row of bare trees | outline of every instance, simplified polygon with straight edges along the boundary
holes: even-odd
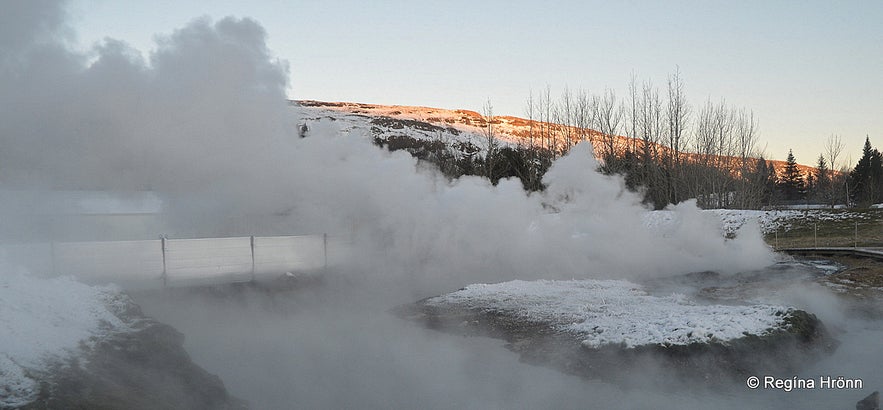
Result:
[[[573,144],[585,140],[591,141],[601,162],[601,171],[610,174],[622,174],[629,189],[642,191],[646,202],[658,208],[693,198],[703,207],[753,209],[795,200],[793,192],[794,178],[800,179],[800,200],[834,204],[849,196],[845,170],[837,168],[843,147],[839,136],[831,136],[818,160],[817,169],[804,175],[798,173],[787,179],[769,162],[758,147],[759,131],[757,120],[752,111],[732,106],[722,99],[716,102],[709,99],[697,107],[688,102],[681,73],[677,71],[667,77],[665,88],[661,90],[647,80],[639,84],[634,75],[630,81],[627,98],[620,98],[612,88],[595,95],[583,90],[574,92],[567,88],[554,100],[549,86],[539,95],[531,92],[526,105],[527,123],[521,146],[502,145],[498,140],[497,123],[490,100],[482,108],[484,123],[484,158],[472,155],[479,147],[460,147],[461,155],[457,155],[445,144],[410,149],[438,164],[445,174],[455,178],[465,174],[483,175],[495,183],[502,178],[518,177],[527,190],[542,190],[542,176],[555,158],[569,151]]]
[[[677,70],[667,78],[665,88],[661,90],[648,81],[639,84],[634,75],[629,85],[627,98],[620,98],[612,88],[595,95],[583,90],[573,91],[565,89],[555,101],[548,87],[536,97],[532,91],[527,101],[526,112],[530,124],[526,137],[527,146],[543,148],[553,155],[562,155],[578,140],[591,140],[602,163],[602,172],[624,174],[628,187],[643,190],[646,201],[658,207],[696,197],[703,207],[724,207],[757,208],[774,199],[769,178],[775,178],[775,173],[758,148],[758,123],[751,111],[734,107],[724,101],[716,102],[709,100],[697,107],[687,101],[682,74]]]

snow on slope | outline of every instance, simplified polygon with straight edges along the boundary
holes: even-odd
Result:
[[[771,305],[697,305],[678,294],[662,297],[651,296],[635,283],[618,280],[522,281],[516,280],[497,284],[474,284],[455,292],[429,299],[426,304],[438,306],[455,305],[467,308],[511,314],[529,321],[550,323],[559,330],[576,334],[585,346],[595,348],[606,345],[622,345],[629,347],[648,345],[683,345],[716,341],[724,342],[742,337],[746,334],[763,335],[770,329],[783,326],[783,315],[789,308]]]
[[[67,278],[39,279],[0,260],[0,407],[23,405],[33,400],[38,388],[37,382],[27,374],[33,371],[43,371],[55,359],[62,359],[75,353],[80,343],[88,343],[90,338],[125,328],[123,322],[109,310],[109,306],[119,301],[119,291],[110,287],[91,287]]]
[[[383,138],[405,136],[420,140],[441,141],[464,152],[464,146],[474,146],[478,155],[483,155],[487,148],[486,124],[484,117],[478,112],[424,107],[338,102],[299,101],[289,104],[294,113],[308,128],[321,127],[331,124],[342,132],[360,132]],[[757,221],[762,233],[767,234],[791,227],[792,221],[801,219],[818,220],[829,220],[863,218],[863,214],[845,213],[832,213],[825,210],[774,210],[768,211],[719,209],[702,211],[717,217],[721,222],[722,233],[727,236],[734,234],[749,220]],[[514,117],[501,116],[495,117],[494,129],[500,143],[511,145],[524,144],[529,128],[529,121]],[[644,217],[644,225],[650,227],[663,227],[674,222],[675,212],[665,210],[648,212]],[[599,153],[598,148],[594,146],[596,157]]]
[[[344,102],[325,102],[309,100],[291,101],[291,105],[308,124],[322,118],[349,124],[345,129],[357,123],[369,123],[376,118],[388,118],[406,121],[413,125],[415,121],[426,125],[417,125],[418,128],[427,126],[440,128],[443,132],[414,129],[404,130],[400,128],[376,127],[374,131],[383,136],[407,134],[415,138],[431,140],[440,138],[445,141],[471,142],[484,150],[486,144],[484,135],[487,123],[483,115],[474,111],[458,109],[454,110],[428,107],[372,104]],[[559,148],[563,148],[566,135],[573,140],[565,146],[571,146],[583,137],[593,143],[595,158],[601,158],[603,153],[601,134],[594,130],[568,127],[510,116],[494,116],[492,124],[499,143],[511,145],[530,145],[529,136],[545,133],[553,135],[554,145]],[[643,142],[624,136],[617,136],[614,141],[614,148],[618,153],[636,144],[639,148]],[[817,171],[816,167],[798,164],[798,169],[804,174]],[[769,159],[780,174],[784,169],[785,161]],[[670,149],[662,144],[657,144],[657,149],[663,152]],[[684,153],[688,158],[695,154]],[[537,144],[544,144],[539,141],[533,141]],[[363,129],[371,129],[370,125]]]
[[[487,138],[483,135],[484,125],[467,119],[472,118],[470,114],[466,114],[461,118],[457,117],[459,111],[454,111],[420,107],[380,106],[352,103],[327,103],[304,101],[290,106],[294,113],[309,130],[332,125],[341,132],[370,133],[369,137],[387,138],[397,136],[407,136],[418,140],[433,141],[441,141],[452,147],[463,147],[461,151],[473,148],[479,153],[487,150]],[[506,133],[500,132],[498,143],[505,145],[517,143],[515,139],[509,137]],[[482,118],[477,113],[473,113],[478,119]]]

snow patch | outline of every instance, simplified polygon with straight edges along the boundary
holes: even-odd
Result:
[[[55,359],[61,359],[74,353],[80,343],[88,343],[92,337],[102,335],[114,330],[121,330],[127,327],[111,310],[114,304],[122,303],[117,288],[87,286],[67,277],[48,279],[37,278],[0,260],[0,407],[23,405],[33,400],[38,388],[36,381],[29,377],[29,372],[44,370]]]
[[[701,212],[719,218],[722,233],[726,235],[735,233],[749,221],[757,221],[763,234],[770,234],[778,230],[787,230],[791,229],[793,222],[801,220],[818,221],[835,221],[861,219],[871,219],[866,214],[852,212],[832,212],[828,210],[747,210],[725,209],[709,209]],[[651,228],[656,228],[668,226],[676,222],[676,212],[670,209],[647,212],[643,217],[644,225]]]
[[[645,345],[687,345],[693,343],[725,342],[743,337],[747,334],[764,335],[771,329],[782,327],[785,314],[791,308],[771,305],[697,305],[679,293],[663,297],[651,296],[638,285],[627,281],[617,280],[524,281],[516,280],[497,284],[474,284],[455,292],[429,299],[426,304],[437,306],[457,305],[471,309],[504,313],[532,322],[550,323],[558,330],[576,334],[586,346],[595,348],[607,345],[620,345],[630,348]]]

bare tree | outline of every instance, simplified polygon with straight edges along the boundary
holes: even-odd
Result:
[[[698,113],[694,134],[694,149],[698,156],[698,166],[693,167],[697,172],[693,187],[702,205],[725,208],[733,205],[733,200],[739,201],[737,194],[742,186],[740,175],[746,171],[747,159],[755,144],[756,136],[756,123],[752,115],[737,110],[722,100],[716,104],[708,101]]]
[[[485,175],[489,180],[494,181],[494,174],[496,153],[499,143],[496,135],[496,131],[494,126],[496,121],[494,117],[493,107],[489,98],[483,106],[482,112],[485,122],[485,127],[483,131],[487,150],[485,158]]]
[[[837,160],[842,152],[844,145],[842,141],[840,136],[832,134],[828,138],[826,142],[825,149],[825,154],[827,158],[828,164],[830,169],[837,169]]]
[[[840,186],[845,186],[845,181],[841,184],[838,178],[836,178],[838,167],[838,163],[837,161],[843,151],[844,145],[839,135],[832,134],[827,138],[825,146],[825,155],[828,162],[829,171],[830,175],[829,180],[831,183],[831,207],[834,207],[839,196],[837,192]]]
[[[683,147],[687,144],[687,132],[691,114],[691,110],[684,91],[684,85],[678,68],[674,73],[668,77],[667,88],[668,98],[665,113],[668,127],[667,134],[669,153],[664,165],[668,174],[668,201],[675,204],[686,197],[683,188],[683,169],[681,160]]]
[[[537,130],[535,118],[538,109],[533,92],[531,89],[525,110],[528,120],[528,147],[525,151],[526,165],[523,171],[523,175],[519,175],[526,187],[535,187],[539,185],[539,181],[541,177],[538,164],[539,160],[539,149],[536,144]]]
[[[597,99],[593,107],[595,111],[595,128],[600,134],[602,142],[602,148],[604,164],[605,169],[609,172],[618,172],[617,157],[617,141],[624,115],[624,107],[619,101],[615,93],[612,89],[606,89],[603,97]]]
[[[758,127],[757,122],[752,111],[741,110],[737,115],[736,124],[736,140],[738,155],[738,175],[739,187],[737,191],[736,206],[742,209],[758,208],[762,199],[763,191],[755,189],[758,185],[753,183],[750,178],[751,172],[756,168],[755,163],[757,159],[753,158],[755,154],[758,135]]]
[[[637,82],[635,73],[633,71],[629,84],[629,93],[630,111],[629,120],[630,127],[628,136],[632,138],[632,152],[637,152],[636,142],[638,137],[638,131],[640,119],[639,106],[643,108],[642,104],[646,101],[639,101],[639,98],[637,88]]]
[[[554,108],[554,104],[551,97],[551,86],[547,85],[540,99],[540,111],[542,128],[541,129],[543,146],[541,147],[554,152],[554,146],[551,144],[554,138],[552,126]]]
[[[531,89],[529,96],[525,109],[525,113],[528,119],[528,138],[529,146],[532,150],[534,148],[535,128],[535,122],[534,122],[536,107],[536,103],[533,96],[533,92]]]
[[[573,144],[574,137],[573,133],[575,112],[576,104],[569,88],[566,86],[557,105],[558,121],[556,121],[560,126],[560,131],[558,136],[562,140],[558,148],[562,154],[566,153]]]
[[[581,141],[583,141],[591,138],[590,130],[594,123],[594,110],[592,104],[592,99],[588,92],[582,89],[578,91],[576,99],[575,125],[577,129],[577,138]]]
[[[658,206],[668,202],[664,187],[666,183],[660,171],[660,155],[659,148],[665,129],[665,122],[663,116],[663,110],[658,90],[651,83],[647,82],[643,84],[638,112],[639,118],[638,125],[641,141],[641,147],[640,152],[636,151],[635,154],[640,156],[640,184],[646,187],[651,201]]]

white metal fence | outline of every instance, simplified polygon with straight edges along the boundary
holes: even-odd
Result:
[[[72,275],[87,283],[115,283],[126,289],[143,289],[197,285],[207,285],[243,282],[280,275],[289,272],[306,272],[322,270],[328,266],[328,235],[309,235],[304,236],[248,237],[181,239],[166,239],[134,241],[96,242],[64,242],[3,245],[2,249],[11,261],[26,267],[32,273],[46,275]]]

